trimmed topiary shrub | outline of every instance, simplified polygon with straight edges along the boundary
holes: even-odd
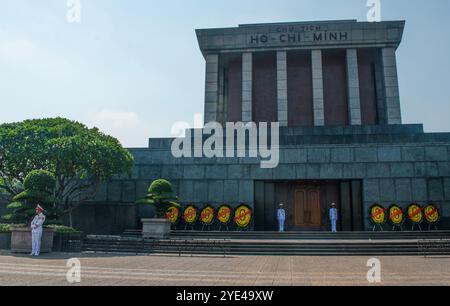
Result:
[[[46,217],[46,223],[49,224],[56,223],[59,219],[62,213],[59,207],[57,199],[53,196],[56,183],[56,179],[51,172],[43,170],[32,170],[26,177],[24,181],[24,186],[25,190],[14,197],[13,202],[6,206],[10,212],[2,217],[3,220],[13,223],[21,223],[28,225],[35,214],[35,209],[37,205],[43,206]]]
[[[159,218],[165,218],[168,208],[172,206],[180,208],[179,204],[174,201],[178,201],[178,197],[174,195],[172,184],[168,181],[163,179],[160,179],[153,181],[148,190],[147,194],[145,198],[137,202],[137,204],[146,205],[154,205],[156,212],[156,216]]]

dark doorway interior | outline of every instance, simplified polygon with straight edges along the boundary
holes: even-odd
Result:
[[[358,231],[362,230],[361,201],[361,181],[357,180],[351,181],[255,181],[255,231],[277,231],[276,210],[280,203],[285,204],[286,212],[286,231],[326,231],[330,230],[328,214],[328,210],[331,203],[336,203],[339,211],[338,229],[341,231]]]

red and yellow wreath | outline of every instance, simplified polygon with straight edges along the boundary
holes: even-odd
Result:
[[[183,219],[186,223],[190,225],[194,225],[196,222],[198,218],[198,210],[195,206],[191,205],[188,205],[184,210],[183,215]]]
[[[441,217],[441,215],[439,209],[433,204],[429,204],[423,210],[426,221],[430,224],[435,224],[439,222]]]
[[[214,222],[215,210],[212,206],[208,205],[201,210],[200,215],[200,219],[203,224],[207,226],[211,225]]]
[[[416,204],[411,204],[407,209],[407,214],[408,218],[412,223],[419,224],[423,222],[424,217],[422,209],[420,205]]]
[[[229,224],[231,220],[232,214],[232,210],[230,206],[224,204],[219,207],[217,211],[217,215],[216,217],[219,222],[223,225],[225,226]]]
[[[181,217],[180,209],[178,207],[172,206],[168,208],[166,214],[166,219],[168,220],[174,225],[178,223]]]
[[[370,220],[374,223],[372,224],[380,225],[385,223],[387,218],[386,217],[386,209],[382,206],[379,204],[375,204],[371,206],[369,210]]]
[[[401,225],[404,223],[405,219],[405,217],[404,212],[402,208],[395,204],[391,205],[388,211],[389,220],[392,225]]]
[[[235,209],[234,218],[235,223],[239,228],[243,229],[247,228],[250,224],[252,219],[252,210],[248,205],[242,204]]]

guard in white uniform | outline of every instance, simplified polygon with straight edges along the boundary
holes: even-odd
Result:
[[[46,217],[43,213],[43,209],[39,204],[36,208],[36,215],[32,221],[31,225],[32,237],[32,251],[31,255],[34,256],[39,256],[41,247],[41,241],[43,229],[43,225],[45,221]]]
[[[277,211],[277,218],[279,226],[279,231],[280,233],[284,232],[284,229],[286,217],[286,213],[283,207],[285,205],[281,204],[280,205]]]
[[[329,216],[331,224],[331,229],[333,233],[336,233],[337,231],[337,227],[338,213],[335,202],[334,204],[333,202],[329,211]]]

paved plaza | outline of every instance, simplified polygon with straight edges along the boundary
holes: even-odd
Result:
[[[351,286],[369,286],[366,276],[370,268],[366,266],[369,257],[307,257],[291,256],[281,257],[261,256],[201,257],[157,255],[145,256],[133,256],[102,254],[68,254],[56,253],[34,258],[23,255],[13,255],[7,252],[0,252],[0,285],[32,285],[64,286],[71,285],[66,278],[67,270],[67,260],[75,257],[81,261],[81,282],[75,285],[113,286],[118,285],[181,286],[309,286],[319,285],[334,286],[338,285]],[[381,262],[382,285],[450,285],[450,257],[377,257]]]

